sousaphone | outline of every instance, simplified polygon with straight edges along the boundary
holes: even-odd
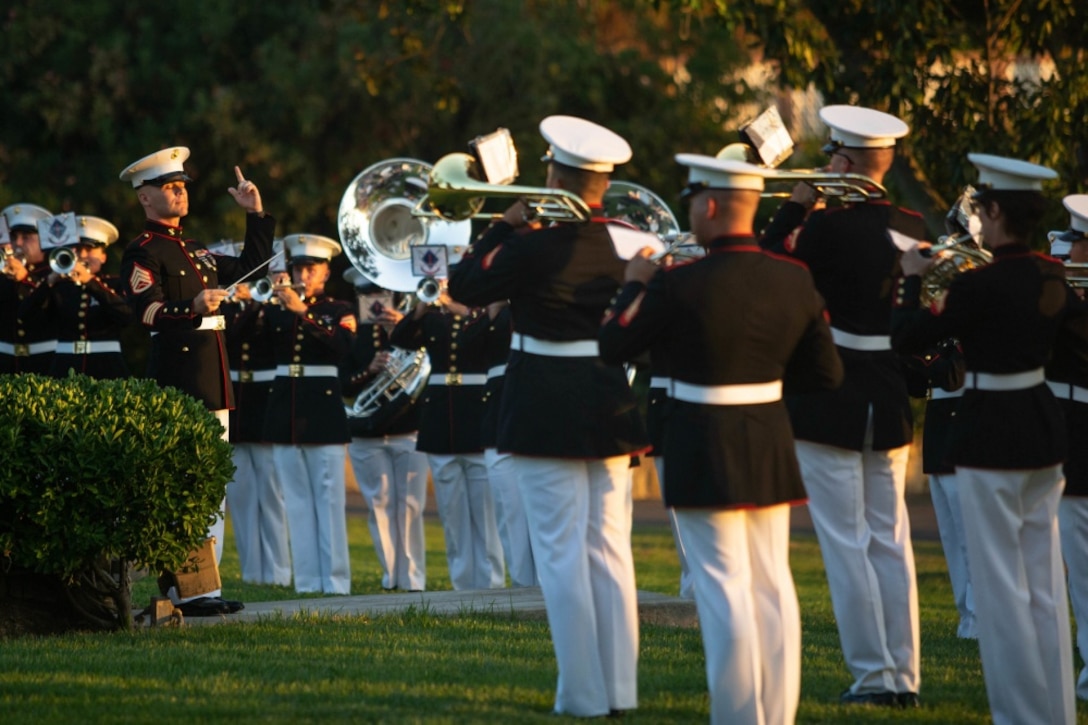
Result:
[[[428,180],[433,167],[421,161],[408,158],[393,158],[372,165],[357,175],[344,192],[339,208],[338,225],[341,244],[352,265],[369,280],[387,290],[414,293],[426,277],[413,273],[412,248],[422,246],[440,246],[446,248],[447,263],[452,264],[460,260],[471,236],[471,220],[451,221],[439,218],[423,218],[412,215],[412,211],[427,194]]]

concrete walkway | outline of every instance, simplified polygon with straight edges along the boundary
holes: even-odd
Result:
[[[200,625],[258,621],[262,619],[289,618],[297,615],[323,616],[381,615],[413,608],[435,614],[456,615],[471,612],[483,612],[539,619],[545,618],[544,600],[539,587],[511,589],[458,591],[433,591],[410,593],[393,592],[373,595],[329,597],[269,602],[247,602],[244,610],[235,614],[216,617],[186,619],[187,624]],[[678,626],[696,626],[697,620],[694,602],[653,592],[638,591],[640,623]],[[913,538],[917,540],[937,540],[939,535],[929,493],[907,495]],[[634,502],[633,519],[636,525],[667,523],[666,510],[660,500],[639,500]],[[798,506],[791,510],[791,527],[794,534],[813,535],[812,523],[806,506]],[[357,489],[349,488],[347,499],[347,516],[367,516],[365,504]],[[437,509],[432,494],[428,501],[425,517],[437,519]]]

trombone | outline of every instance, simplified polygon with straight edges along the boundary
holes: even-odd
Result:
[[[861,174],[851,173],[834,173],[813,169],[785,170],[769,169],[765,178],[765,184],[803,182],[814,188],[819,195],[828,198],[834,198],[844,202],[861,202],[886,198],[887,194],[885,187],[868,177]],[[790,198],[790,192],[781,191],[764,191],[761,198]]]
[[[563,189],[487,183],[479,179],[478,162],[471,154],[457,152],[445,155],[435,163],[428,177],[427,195],[420,200],[412,210],[413,216],[454,221],[473,219],[497,220],[502,215],[481,212],[486,198],[508,198],[521,201],[528,206],[534,218],[549,221],[574,222],[588,222],[592,215],[588,205],[577,195]]]

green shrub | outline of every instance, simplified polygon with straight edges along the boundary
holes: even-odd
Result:
[[[139,379],[99,381],[73,374],[63,380],[32,375],[0,376],[0,447],[5,453],[0,472],[0,563],[60,578],[86,614],[103,626],[128,627],[128,566],[177,568],[204,538],[219,509],[226,486],[233,476],[230,444],[221,439],[222,427],[200,402],[173,388],[161,388],[152,380]]]

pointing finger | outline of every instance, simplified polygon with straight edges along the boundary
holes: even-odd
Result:
[[[240,184],[245,182],[245,178],[239,166],[235,165],[234,169],[236,173],[237,180]]]

